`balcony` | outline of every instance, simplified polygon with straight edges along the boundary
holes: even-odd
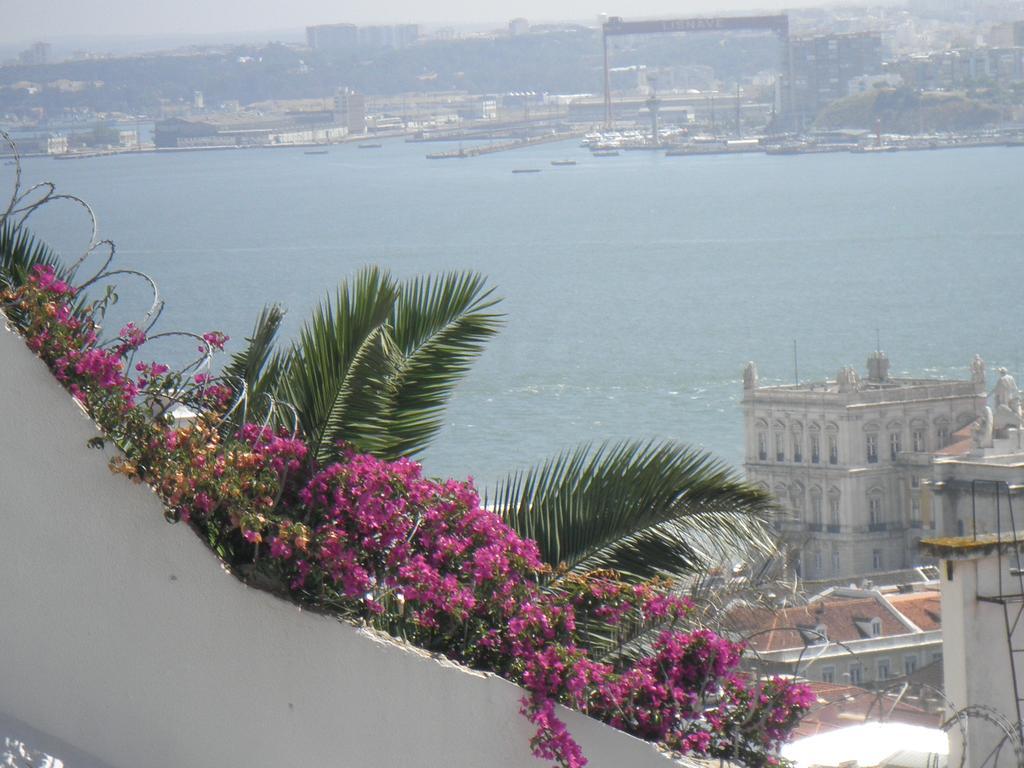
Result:
[[[885,532],[888,528],[888,524],[884,522],[879,522],[875,523],[870,523],[868,527],[869,532]]]

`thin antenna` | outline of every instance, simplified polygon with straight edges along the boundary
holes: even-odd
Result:
[[[795,339],[793,341],[793,355],[794,377],[794,384],[799,385],[798,365],[797,350],[797,343]]]
[[[876,352],[880,352],[881,350],[880,339],[880,332],[878,328],[876,328]]]

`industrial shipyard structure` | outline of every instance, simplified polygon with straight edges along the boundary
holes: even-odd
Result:
[[[824,104],[847,95],[851,81],[858,77],[881,75],[882,69],[881,36],[876,33],[848,34],[791,38],[788,14],[761,16],[702,17],[678,19],[627,21],[619,17],[610,17],[602,28],[604,76],[604,125],[609,130],[614,124],[614,115],[608,45],[609,38],[639,35],[658,35],[682,33],[763,31],[777,35],[780,51],[773,108],[773,128],[783,130],[800,130],[810,123]],[[653,91],[646,103],[652,124],[652,135],[657,136],[659,101]],[[741,103],[737,94],[735,105],[738,116]]]

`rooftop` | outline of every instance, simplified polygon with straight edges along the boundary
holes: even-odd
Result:
[[[939,591],[931,590],[901,594],[885,595],[876,590],[868,591],[857,590],[834,594],[806,605],[773,611],[761,608],[739,609],[730,615],[729,628],[750,638],[749,645],[759,653],[798,649],[824,641],[819,632],[830,641],[845,643],[877,637],[882,638],[938,630],[941,626]]]
[[[849,404],[872,404],[901,401],[982,395],[985,387],[984,379],[972,366],[972,379],[948,379],[913,377],[897,377],[889,375],[890,362],[884,352],[876,351],[867,359],[867,374],[862,376],[851,366],[842,367],[833,380],[813,381],[782,385],[758,386],[756,364],[749,362],[744,373],[744,386],[747,397],[766,398],[805,398],[809,395],[843,401]]]

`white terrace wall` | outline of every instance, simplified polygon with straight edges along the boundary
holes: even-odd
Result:
[[[119,768],[338,766],[446,768],[493,766],[539,768],[528,747],[532,728],[518,712],[521,690],[496,676],[474,673],[249,588],[224,571],[217,560],[185,525],[167,525],[160,502],[147,488],[110,474],[105,453],[85,446],[97,431],[18,337],[0,326],[0,711]],[[575,713],[562,713],[595,768],[656,768],[669,764],[652,746]]]

